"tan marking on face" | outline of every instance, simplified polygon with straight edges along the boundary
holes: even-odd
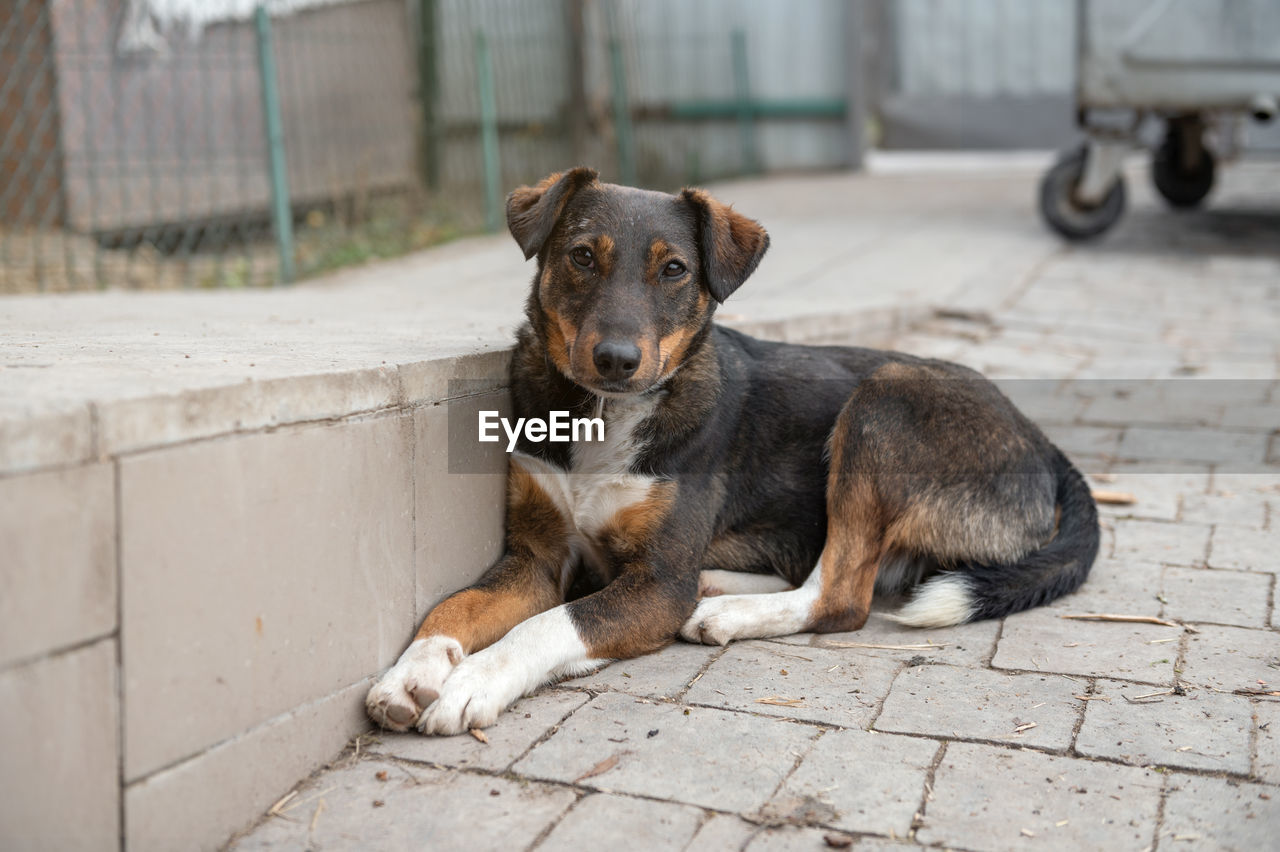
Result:
[[[676,260],[688,266],[687,260],[666,241],[660,238],[654,240],[650,245],[647,256],[646,270],[649,280],[655,283],[662,282],[662,272],[668,262]],[[682,286],[692,280],[692,276],[687,275],[679,282]]]
[[[585,377],[593,377],[598,375],[594,360],[595,347],[601,342],[601,336],[596,328],[584,328],[579,330],[577,336],[572,344],[570,359],[574,372],[570,374],[570,378]]]
[[[557,368],[565,375],[570,378],[574,375],[571,363],[571,355],[577,339],[577,331],[556,312],[544,306],[543,310],[547,320],[546,324],[547,346],[548,355]]]
[[[654,240],[650,245],[648,252],[647,265],[651,273],[660,270],[659,264],[663,264],[673,253],[671,246],[664,240],[660,238]]]
[[[658,347],[658,357],[661,374],[667,375],[674,371],[681,365],[690,345],[702,327],[703,319],[710,300],[705,291],[698,294],[698,304],[696,314],[696,324],[691,326],[682,326],[670,334],[660,339]]]
[[[606,278],[611,274],[616,258],[616,247],[613,239],[608,234],[601,234],[594,241],[594,250],[596,262],[596,274]]]

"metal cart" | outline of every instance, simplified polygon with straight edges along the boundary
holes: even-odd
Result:
[[[1212,188],[1218,165],[1238,155],[1244,120],[1272,121],[1280,99],[1280,0],[1078,0],[1078,63],[1076,81],[1077,122],[1087,136],[1083,145],[1064,154],[1041,180],[1039,206],[1046,224],[1070,240],[1092,239],[1112,227],[1124,212],[1126,193],[1121,169],[1126,155],[1141,144],[1140,131],[1154,119],[1162,122],[1159,140],[1154,146],[1150,169],[1156,190],[1173,207],[1199,206]]]

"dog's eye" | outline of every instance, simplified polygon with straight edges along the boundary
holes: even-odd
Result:
[[[571,250],[570,256],[575,265],[584,269],[590,269],[594,268],[594,256],[591,250],[584,247],[578,247]]]
[[[678,261],[670,261],[664,268],[662,273],[664,277],[672,279],[682,277],[687,271],[686,267]]]

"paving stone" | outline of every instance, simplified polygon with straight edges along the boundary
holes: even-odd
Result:
[[[1182,695],[1148,696],[1154,691],[1144,686],[1103,680],[1095,685],[1095,694],[1106,699],[1087,701],[1085,720],[1077,738],[1076,750],[1082,754],[1119,760],[1136,765],[1157,765],[1248,774],[1250,770],[1250,734],[1253,710],[1247,698],[1198,690]],[[1132,703],[1129,699],[1142,699],[1145,703]]]
[[[1208,545],[1209,527],[1205,525],[1184,523],[1172,524],[1138,520],[1117,520],[1114,527],[1115,541],[1113,555],[1115,559],[1135,560],[1165,564],[1204,565]]]
[[[299,806],[287,814],[291,819],[268,819],[228,848],[239,851],[290,849],[435,849],[469,852],[480,849],[524,849],[575,801],[577,794],[571,790],[537,783],[421,767],[410,767],[374,760],[363,760],[313,779],[299,791]],[[387,781],[377,780],[376,772],[387,771]],[[325,805],[315,817],[321,799]]]
[[[886,693],[900,664],[896,660],[853,655],[841,650],[809,647],[801,648],[754,641],[734,643],[687,692],[684,700],[689,703],[820,722],[847,727],[864,727],[870,722],[877,704]]]
[[[1147,495],[1171,495],[1175,497],[1182,495],[1208,493],[1211,481],[1211,466],[1207,464],[1181,463],[1174,470],[1166,463],[1135,461],[1117,461],[1107,471],[1115,478],[1111,486],[1121,490],[1135,491],[1141,499]]]
[[[817,635],[813,639],[813,646],[841,648],[851,656],[883,657],[906,661],[921,657],[930,662],[974,665],[984,663],[994,651],[995,639],[999,629],[999,620],[987,620],[943,628],[923,629],[903,626],[888,619],[884,614],[874,612],[860,631]],[[889,647],[843,647],[848,646],[876,645]]]
[[[1109,676],[1149,683],[1169,684],[1173,681],[1177,643],[1148,644],[1154,640],[1176,638],[1181,633],[1178,628],[1144,624],[1096,622],[1062,619],[1059,612],[1049,609],[1038,609],[1007,617],[992,665],[998,668],[1092,676]]]
[[[759,826],[735,816],[714,814],[703,824],[686,848],[686,852],[723,852],[723,850],[738,850],[743,848],[755,833],[761,830]]]
[[[1033,674],[1012,675],[985,669],[973,669],[939,665],[923,665],[904,670],[896,679],[875,725],[875,730],[961,738],[983,739],[1051,748],[1064,748],[1069,745],[1074,727],[1081,710],[1080,701],[1072,696],[1083,691],[1083,685],[1063,677]]]
[[[1274,849],[1280,820],[1280,792],[1276,788],[1219,778],[1176,775],[1169,778],[1162,825],[1159,834],[1161,848],[1244,850]]]
[[[618,661],[596,672],[566,681],[561,686],[590,689],[596,691],[616,691],[646,697],[673,698],[679,695],[710,659],[721,652],[722,648],[677,642],[657,652],[634,659]]]
[[[1257,761],[1256,772],[1259,777],[1272,783],[1280,784],[1280,701],[1273,700],[1260,701],[1254,706],[1257,729]]]
[[[1158,807],[1161,783],[1158,774],[1144,769],[966,743],[951,743],[936,773],[933,792],[916,839],[920,843],[990,850],[1041,848],[1080,849],[1141,849],[1150,845]]]
[[[1119,447],[1121,436],[1121,430],[1116,428],[1078,425],[1045,425],[1043,429],[1052,442],[1073,459],[1077,456],[1115,455]]]
[[[1241,493],[1230,494],[1199,494],[1183,496],[1182,520],[1192,523],[1210,523],[1222,526],[1260,528],[1265,525],[1267,513],[1267,503],[1253,494]]]
[[[1170,566],[1165,570],[1163,592],[1166,602],[1163,614],[1165,618],[1186,622],[1207,622],[1252,627],[1266,627],[1268,611],[1268,595],[1273,579],[1271,575]]]
[[[1224,427],[1244,430],[1255,429],[1263,431],[1270,431],[1276,429],[1276,424],[1280,422],[1280,402],[1256,402],[1258,403],[1230,405],[1226,407],[1221,423]]]
[[[1023,414],[1037,424],[1074,424],[1089,402],[1074,392],[1070,384],[1065,389],[1060,381],[1004,380],[996,383]]]
[[[766,813],[784,816],[811,803],[816,812],[828,814],[816,820],[822,824],[857,832],[906,836],[923,796],[927,772],[940,746],[937,741],[857,730],[827,732],[764,809]]]
[[[407,760],[450,766],[502,771],[528,750],[531,745],[572,712],[587,702],[587,694],[568,691],[545,690],[539,694],[521,699],[499,717],[498,723],[484,731],[489,742],[483,743],[468,734],[445,737],[437,736],[424,736],[416,732],[398,734],[387,731],[379,732],[376,739],[368,748],[371,753],[387,755]]]
[[[1232,527],[1220,527],[1214,530],[1208,560],[1209,567],[1276,573],[1280,573],[1280,530],[1260,530]]]
[[[1177,519],[1183,492],[1181,486],[1183,478],[1179,476],[1175,482],[1174,475],[1158,474],[1108,474],[1091,477],[1090,485],[1094,489],[1132,494],[1137,500],[1132,504],[1098,504],[1099,514],[1104,517],[1137,518],[1173,521]],[[1202,489],[1207,486],[1208,478],[1206,473],[1203,478]]]
[[[1226,691],[1244,690],[1280,689],[1280,635],[1272,631],[1220,626],[1206,625],[1198,628],[1198,632],[1189,635],[1182,676],[1187,682]]]
[[[1129,426],[1138,424],[1157,425],[1215,426],[1220,422],[1226,402],[1216,399],[1206,399],[1195,389],[1199,382],[1185,381],[1079,383],[1087,387],[1093,387],[1101,391],[1088,405],[1081,417],[1083,422]]]
[[[725,811],[748,812],[763,804],[809,748],[818,731],[809,727],[750,715],[703,708],[654,703],[618,693],[607,693],[598,697],[569,718],[555,734],[514,765],[514,771],[531,777],[582,783],[598,789],[680,801]],[[617,765],[600,771],[603,762],[617,757]]]
[[[1249,473],[1236,473],[1219,471],[1214,474],[1211,488],[1208,493],[1225,497],[1243,496],[1249,498],[1270,501],[1280,500],[1280,471]]]
[[[1057,599],[1049,604],[1049,608],[1061,613],[1123,613],[1135,615],[1159,616],[1162,604],[1159,599],[1163,569],[1160,565],[1130,560],[1110,559],[1099,559],[1091,569],[1088,579],[1077,591]]]
[[[796,826],[779,826],[760,830],[745,848],[744,852],[795,852],[803,850],[829,850],[836,847],[829,838],[847,841],[851,844],[848,848],[860,852],[896,852],[900,850],[919,849],[915,844],[873,837],[852,837],[842,832],[819,828]]]
[[[684,850],[696,833],[703,818],[702,810],[690,806],[605,794],[594,794],[580,800],[561,820],[538,848],[542,852],[578,852],[591,849],[610,848],[648,850]]]
[[[1185,461],[1210,463],[1226,466],[1234,472],[1256,472],[1266,455],[1267,437],[1264,433],[1217,429],[1167,429],[1144,427],[1133,427],[1125,430],[1119,445],[1118,455],[1123,458],[1181,462]]]
[[[957,361],[973,368],[989,378],[1046,380],[1065,377],[1075,373],[1087,360],[1087,356],[1049,351],[1042,347],[1033,347],[1029,345],[1007,345],[989,342],[957,356]]]

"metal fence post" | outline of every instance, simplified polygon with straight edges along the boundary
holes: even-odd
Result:
[[[490,52],[484,32],[478,29],[475,34],[475,57],[480,108],[482,153],[485,181],[486,228],[493,233],[501,228],[502,213],[501,174],[496,102]]]
[[[440,131],[438,113],[439,91],[439,51],[437,35],[438,21],[437,0],[422,0],[418,5],[418,74],[419,96],[422,112],[422,135],[421,166],[424,183],[432,191],[440,188]]]
[[[741,29],[734,29],[731,35],[731,53],[734,85],[740,140],[744,168],[747,173],[757,173],[760,168],[751,98],[746,33]]]
[[[637,180],[633,133],[621,41],[617,32],[615,0],[609,0],[604,5],[608,35],[608,48],[611,76],[611,90],[620,179],[623,184],[634,185]]]
[[[269,159],[269,165],[272,193],[272,217],[279,255],[279,282],[291,283],[295,276],[292,218],[276,67],[272,39],[270,20],[264,5],[258,5],[255,10],[255,19],[262,94]]]
[[[845,41],[846,47],[846,123],[848,138],[846,162],[850,169],[861,169],[864,165],[867,129],[867,95],[870,88],[867,84],[866,73],[871,66],[866,60],[867,41],[863,35],[864,28],[872,16],[866,0],[851,0],[846,5]],[[882,45],[876,44],[876,50],[882,49]]]

